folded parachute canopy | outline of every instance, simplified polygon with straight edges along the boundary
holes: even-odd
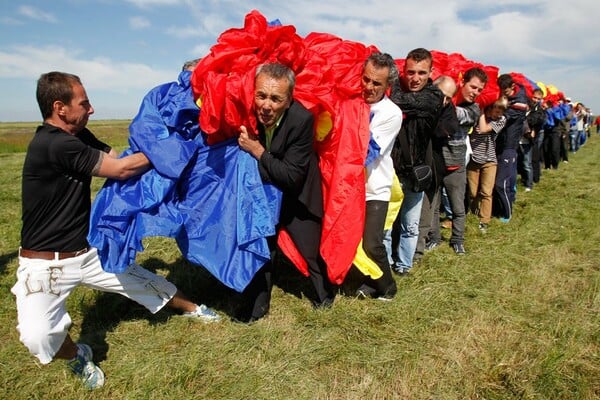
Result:
[[[292,25],[281,25],[278,21],[270,23],[256,10],[245,17],[244,27],[224,31],[208,54],[199,62],[191,76],[184,72],[177,83],[162,85],[152,90],[143,101],[140,112],[131,125],[131,151],[141,150],[149,156],[155,168],[141,177],[125,182],[108,181],[97,197],[93,210],[90,243],[98,248],[108,271],[119,272],[135,259],[143,237],[157,235],[175,237],[185,257],[192,262],[203,265],[225,284],[241,291],[269,256],[264,237],[274,234],[280,194],[276,189],[262,185],[251,157],[246,152],[240,152],[235,140],[241,124],[247,126],[251,132],[256,132],[256,120],[253,108],[253,84],[256,67],[262,63],[277,61],[289,66],[296,74],[294,97],[315,115],[315,147],[319,155],[323,179],[324,209],[321,253],[327,264],[329,280],[341,284],[351,265],[362,236],[365,198],[364,167],[369,145],[369,108],[360,97],[360,74],[365,59],[378,48],[346,40],[327,33],[311,33],[302,39]],[[468,69],[475,66],[482,68],[488,76],[486,88],[477,100],[482,107],[495,101],[500,93],[496,84],[498,68],[469,60],[459,53],[448,54],[433,50],[434,79],[440,75],[449,75],[459,84]],[[307,274],[306,264],[284,231],[277,242],[302,273]],[[249,224],[240,225],[241,211]],[[405,60],[395,59],[400,70]],[[551,94],[553,88],[549,85],[546,89]]]
[[[295,98],[315,115],[316,148],[319,154],[323,180],[324,212],[321,253],[327,264],[329,279],[338,284],[343,281],[352,263],[357,246],[361,238],[364,218],[364,165],[369,142],[368,118],[369,109],[360,96],[360,72],[364,61],[375,49],[331,35],[314,33],[303,39],[296,34],[294,27],[268,23],[258,11],[253,11],[246,16],[244,28],[226,30],[219,38],[217,43],[195,68],[191,81],[194,94],[201,104],[200,125],[211,143],[236,136],[241,124],[256,132],[256,121],[253,111],[253,86],[256,67],[262,63],[277,61],[289,66],[296,74]],[[285,253],[303,273],[307,274],[306,264],[285,232],[277,240]]]

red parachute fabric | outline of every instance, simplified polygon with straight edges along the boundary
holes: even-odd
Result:
[[[369,139],[368,117],[369,108],[362,99],[360,89],[360,74],[363,62],[377,48],[343,40],[331,34],[311,33],[304,40],[298,36],[293,26],[271,26],[258,11],[252,11],[246,16],[243,29],[228,29],[220,36],[208,55],[201,60],[194,70],[191,80],[193,91],[201,106],[200,125],[211,144],[237,135],[240,125],[246,125],[251,131],[256,132],[256,120],[253,109],[253,86],[256,67],[265,62],[277,61],[290,67],[296,74],[294,97],[315,115],[316,145],[323,179],[324,211],[321,253],[328,266],[328,277],[333,283],[341,284],[349,270],[362,235],[364,220],[365,186],[364,165]],[[286,255],[304,275],[309,275],[306,264],[286,232],[282,231],[278,238],[278,244]]]
[[[208,55],[201,60],[194,71],[191,80],[193,92],[201,108],[199,120],[201,129],[207,134],[209,143],[215,143],[238,135],[239,125],[246,125],[251,132],[256,132],[256,119],[253,108],[254,101],[253,86],[256,67],[262,63],[277,61],[289,66],[296,74],[295,99],[302,103],[315,117],[315,146],[319,155],[323,179],[324,211],[321,253],[328,266],[328,275],[331,282],[338,284],[342,283],[350,267],[362,235],[364,220],[365,187],[364,165],[369,139],[369,108],[361,98],[360,75],[364,60],[378,48],[344,40],[328,33],[311,33],[304,38],[300,37],[292,25],[269,24],[263,15],[255,10],[246,15],[243,28],[230,29],[222,33]],[[448,74],[460,85],[464,74],[470,67],[481,67],[488,76],[488,83],[476,101],[482,108],[494,102],[500,96],[497,84],[498,68],[469,60],[461,54],[433,50],[433,79]],[[306,264],[286,232],[280,232],[278,244],[301,272],[308,276]],[[394,59],[400,71],[404,65],[404,59]],[[554,93],[552,97],[565,96]]]
[[[483,108],[492,103],[499,97],[499,89],[497,85],[498,68],[494,66],[487,66],[477,62],[468,59],[459,53],[452,53],[447,56],[446,70],[441,71],[440,75],[447,75],[455,79],[459,88],[462,83],[465,72],[471,68],[477,67],[482,69],[486,74],[488,78],[488,81],[484,89],[475,101]],[[458,90],[453,102],[457,102],[459,96]]]
[[[251,132],[256,132],[256,120],[253,110],[254,90],[253,86],[256,67],[265,62],[277,60],[289,66],[295,71],[301,69],[304,48],[301,37],[297,35],[294,26],[270,26],[262,15],[257,11],[252,11],[245,18],[244,29],[229,29],[220,35],[216,45],[212,46],[209,54],[200,61],[194,70],[191,80],[193,92],[201,107],[200,118],[200,126],[208,137],[208,142],[212,144],[238,135],[240,125],[246,125]]]

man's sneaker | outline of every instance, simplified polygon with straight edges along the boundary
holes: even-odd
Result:
[[[206,305],[202,304],[197,306],[195,310],[190,312],[184,312],[182,315],[186,317],[196,318],[206,323],[212,322],[216,322],[220,321],[221,317],[213,310],[209,308]]]
[[[479,229],[482,233],[486,233],[488,228],[488,224],[487,224],[480,222],[479,225]]]
[[[71,369],[72,372],[80,378],[86,388],[90,390],[99,388],[103,386],[105,381],[105,377],[103,372],[93,361],[93,353],[90,347],[85,344],[81,343],[77,345],[77,356],[67,362],[67,366]]]
[[[461,243],[454,243],[452,245],[454,252],[458,255],[465,255],[466,252],[465,251],[464,245]]]
[[[406,277],[409,275],[410,269],[411,268],[403,268],[403,267],[399,265],[395,265],[391,267],[393,272],[397,275],[402,277]]]
[[[425,250],[428,251],[432,250],[440,245],[440,243],[435,241],[431,241],[425,246]]]
[[[372,298],[375,296],[376,290],[366,284],[363,284],[356,290],[355,295],[358,299],[363,299]]]

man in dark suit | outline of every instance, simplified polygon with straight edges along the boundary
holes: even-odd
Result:
[[[255,78],[255,112],[258,122],[258,135],[251,134],[245,126],[240,126],[239,146],[257,159],[262,180],[279,188],[283,194],[278,230],[285,228],[302,256],[307,261],[310,279],[317,295],[313,301],[314,307],[329,307],[333,302],[335,294],[327,277],[326,266],[319,252],[323,206],[320,170],[318,166],[318,159],[313,147],[314,133],[313,129],[314,121],[312,114],[292,97],[296,78],[292,70],[280,63],[268,63],[258,67]],[[246,306],[235,318],[245,322],[251,322],[261,318],[269,312],[272,284],[272,261],[268,261],[257,273],[244,292]],[[275,250],[275,237],[270,240],[271,251]]]

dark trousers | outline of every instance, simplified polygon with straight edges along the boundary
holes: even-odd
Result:
[[[447,173],[443,178],[443,185],[446,189],[452,212],[452,234],[449,243],[454,244],[464,243],[465,228],[466,222],[466,216],[465,201],[467,181],[466,180],[466,167],[462,166],[458,170]],[[432,220],[432,232],[430,236],[432,241],[441,242],[440,221],[439,213],[442,193],[442,187],[440,187],[434,197],[432,208],[434,213]]]
[[[435,195],[437,191],[441,191],[441,186],[436,185],[434,181],[431,186],[424,193],[419,222],[419,230],[417,243],[415,251],[414,259],[418,260],[422,258],[424,254],[425,248],[429,240],[431,240],[431,232],[433,228],[433,221],[435,212],[434,207]],[[438,212],[438,219],[439,217],[439,210]],[[439,209],[439,202],[438,207]]]
[[[570,139],[568,134],[563,134],[562,136],[561,134],[560,147],[560,158],[563,160],[568,162],[568,156],[570,144]]]
[[[452,210],[452,235],[450,238],[450,244],[464,243],[465,239],[465,225],[467,218],[465,210],[465,199],[467,187],[467,170],[463,165],[458,170],[448,173],[443,179],[444,185],[450,201],[450,207]],[[439,210],[439,203],[435,208],[437,212],[433,222],[437,224],[439,230],[440,221]],[[441,188],[438,194],[438,198],[441,198]]]
[[[543,161],[543,148],[542,148],[544,132],[543,131],[537,133],[533,140],[532,155],[533,182],[537,184],[540,180],[541,174],[541,165]]]
[[[328,278],[326,264],[320,255],[321,223],[320,219],[309,214],[294,219],[286,228],[296,247],[307,263],[310,280],[315,290],[314,304],[318,305],[328,302],[333,302],[335,292]],[[245,306],[237,317],[241,319],[260,319],[269,312],[271,296],[273,282],[273,256],[276,249],[276,238],[272,236],[269,240],[272,257],[256,274],[243,293]]]
[[[375,290],[377,295],[394,296],[397,290],[395,281],[392,275],[389,261],[383,240],[384,240],[384,229],[388,206],[388,202],[384,201],[371,200],[366,202],[365,224],[363,234],[363,248],[367,256],[376,263],[383,273],[381,277],[377,279],[367,278],[366,284]]]
[[[544,156],[545,168],[548,169],[552,168],[557,169],[559,164],[560,158],[561,141],[561,137],[560,132],[553,129],[549,132],[546,132],[544,138]]]
[[[506,149],[498,156],[498,163],[495,183],[493,200],[495,205],[496,215],[503,218],[510,219],[512,215],[512,204],[514,201],[514,190],[516,171],[516,161],[517,155],[516,150]]]

